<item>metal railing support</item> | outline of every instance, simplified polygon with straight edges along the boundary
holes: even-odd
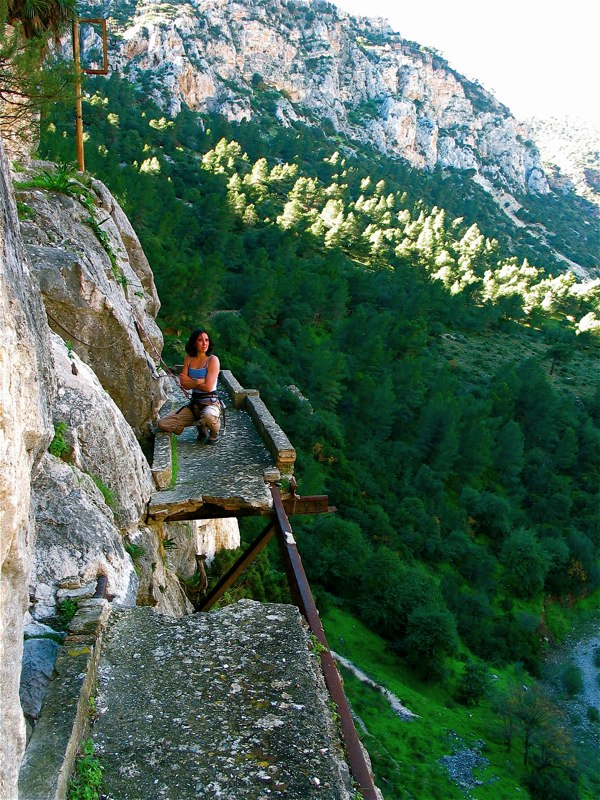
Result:
[[[363,750],[355,728],[336,664],[330,652],[323,627],[304,570],[292,531],[278,488],[271,483],[270,488],[272,493],[277,523],[276,528],[281,551],[293,597],[315,636],[325,649],[320,655],[321,664],[325,681],[330,695],[337,706],[343,738],[352,774],[365,800],[377,800],[378,795],[374,785],[373,776],[367,764]]]
[[[210,592],[206,596],[202,604],[196,611],[203,612],[210,610],[242,573],[252,562],[273,536],[275,531],[272,519],[259,535],[238,559]]]

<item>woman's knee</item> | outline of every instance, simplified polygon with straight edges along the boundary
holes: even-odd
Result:
[[[205,409],[202,415],[202,425],[208,428],[212,431],[218,433],[220,428],[220,416],[219,412],[211,407]]]

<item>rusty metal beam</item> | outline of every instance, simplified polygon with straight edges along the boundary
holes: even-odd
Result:
[[[275,533],[275,528],[271,519],[268,524],[258,536],[211,591],[207,594],[197,612],[204,612],[210,610],[228,589],[254,560],[262,549],[263,549]]]
[[[344,741],[352,774],[365,800],[378,800],[372,774],[367,764],[362,747],[356,731],[337,667],[330,651],[320,619],[297,548],[290,523],[287,517],[282,499],[276,486],[270,485],[277,522],[276,526],[278,538],[292,594],[315,636],[325,649],[320,655],[321,664],[325,681],[330,695],[337,706]]]
[[[108,577],[104,574],[98,575],[96,589],[93,598],[103,598],[106,596],[106,592],[108,584]]]
[[[332,511],[327,495],[297,496],[293,494],[290,497],[282,498],[282,503],[286,513],[289,516],[307,514],[326,513]]]

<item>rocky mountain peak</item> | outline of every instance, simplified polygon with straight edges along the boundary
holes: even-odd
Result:
[[[110,55],[111,66],[139,85],[145,87],[169,114],[175,114],[184,106],[200,112],[219,112],[232,121],[245,121],[268,111],[284,126],[296,121],[319,125],[393,156],[397,155],[422,170],[439,167],[473,171],[480,177],[509,191],[547,193],[548,184],[528,128],[481,86],[456,73],[438,53],[401,38],[383,18],[356,18],[321,0],[176,0],[169,2],[111,0],[103,6],[115,46]],[[84,48],[92,56],[98,41],[90,30]]]

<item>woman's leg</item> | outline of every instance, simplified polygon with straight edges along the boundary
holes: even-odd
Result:
[[[202,412],[200,422],[201,429],[209,431],[209,442],[216,442],[218,439],[220,427],[220,410],[218,406],[214,405],[210,405],[205,407]]]
[[[195,424],[195,420],[192,412],[186,405],[177,411],[167,415],[158,421],[158,429],[163,432],[174,433],[179,436],[185,428]]]

